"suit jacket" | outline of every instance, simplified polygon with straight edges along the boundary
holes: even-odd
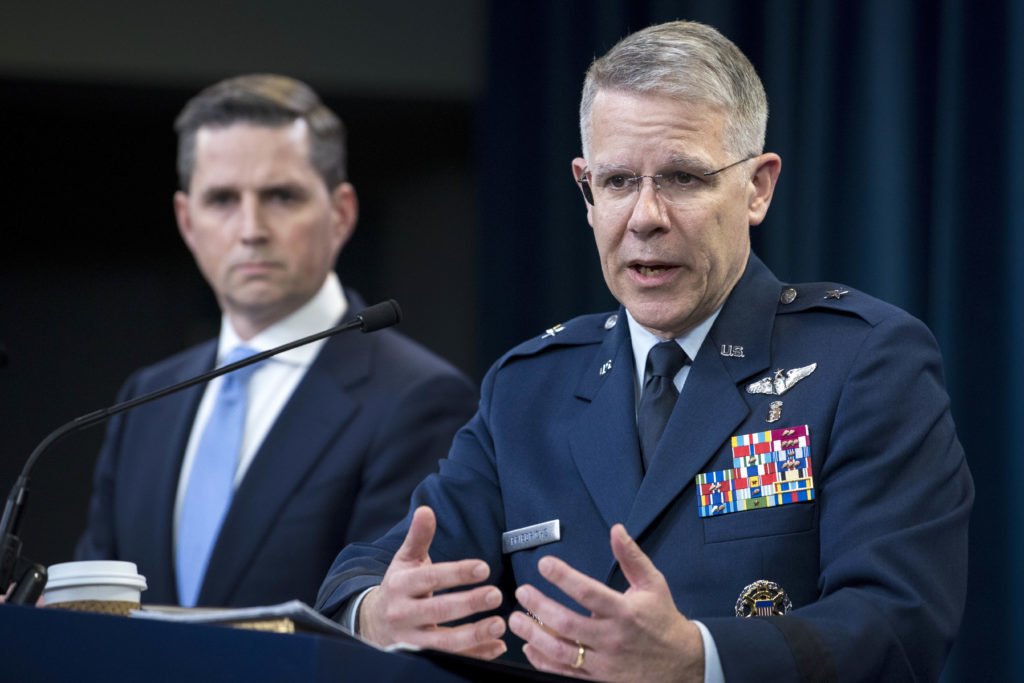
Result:
[[[456,437],[448,459],[415,491],[411,505],[429,504],[437,512],[438,530],[430,552],[434,562],[477,557],[489,562],[494,582],[505,590],[505,612],[514,607],[513,587],[528,582],[568,606],[575,603],[540,577],[536,560],[549,553],[621,591],[628,585],[609,548],[609,527],[620,521],[667,578],[678,610],[706,625],[715,639],[727,680],[897,680],[937,678],[957,630],[965,600],[967,527],[974,487],[951,419],[936,342],[923,324],[898,309],[852,289],[839,298],[826,298],[827,291],[846,289],[829,283],[783,286],[754,255],[700,349],[646,476],[642,470],[635,416],[634,362],[625,317],[585,316],[566,323],[562,331],[525,342],[498,361],[484,380],[478,414]],[[733,467],[731,436],[808,424],[816,497],[813,501],[700,518],[695,474]],[[318,607],[333,617],[355,593],[378,582],[408,526],[409,517],[374,545],[347,548],[337,559],[320,592]],[[760,579],[776,582],[791,598],[793,610],[780,617],[736,618],[735,607],[743,588]],[[501,532],[560,519],[561,541],[503,555]],[[816,370],[780,396],[746,392],[750,383],[816,362]],[[781,419],[768,424],[770,401],[782,400]]]
[[[449,448],[453,434],[472,416],[476,406],[475,389],[461,373],[423,348],[391,330],[368,334],[346,333],[328,339],[268,433],[236,491],[213,550],[198,601],[200,605],[235,606],[270,604],[297,598],[311,604],[330,562],[347,542],[377,538],[404,515],[412,488],[433,470]],[[178,603],[173,559],[173,511],[183,455],[203,390],[201,385],[125,413],[111,420],[97,466],[88,524],[77,548],[77,559],[119,559],[135,562],[148,582],[144,603]],[[191,377],[214,367],[217,341],[209,341],[132,375],[118,396],[123,401]],[[349,292],[355,310],[361,303]]]

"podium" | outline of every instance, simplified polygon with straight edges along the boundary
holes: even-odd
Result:
[[[383,652],[351,638],[308,634],[277,634],[222,626],[174,623],[46,608],[0,605],[0,646],[3,652],[0,680],[27,683],[73,681],[217,681],[272,682],[407,681],[447,683],[477,681],[568,681],[564,677],[541,673],[527,667],[480,661],[439,652]]]

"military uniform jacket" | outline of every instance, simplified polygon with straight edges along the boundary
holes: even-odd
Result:
[[[548,553],[621,591],[628,586],[610,551],[609,528],[620,521],[666,577],[679,611],[706,624],[715,640],[727,680],[933,680],[938,677],[960,622],[966,591],[967,529],[974,488],[951,417],[936,342],[923,324],[898,308],[832,283],[783,286],[754,255],[701,347],[646,475],[642,470],[635,415],[634,363],[625,314],[583,316],[515,348],[496,363],[484,380],[478,414],[459,433],[440,471],[417,487],[411,506],[431,505],[439,523],[430,554],[434,562],[480,557],[490,564],[493,580],[506,594],[504,610],[514,608],[514,587],[528,582],[558,601],[581,609],[538,574],[537,560]],[[732,436],[808,425],[816,497],[811,501],[701,518],[695,475],[733,467]],[[409,517],[375,544],[348,547],[338,558],[320,591],[319,608],[333,616],[359,591],[379,581],[408,527]],[[772,580],[786,592],[794,608],[784,616],[737,618],[734,608],[743,589],[756,580]],[[502,552],[501,532],[559,519],[561,540],[508,554]],[[780,395],[747,392],[749,385],[815,363],[815,370]],[[771,401],[782,401],[779,420],[767,424]]]

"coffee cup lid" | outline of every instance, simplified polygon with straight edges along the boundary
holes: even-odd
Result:
[[[55,589],[86,584],[98,584],[117,585],[131,587],[141,591],[147,588],[145,577],[138,574],[136,563],[121,561],[78,561],[51,565],[48,570],[47,590]]]

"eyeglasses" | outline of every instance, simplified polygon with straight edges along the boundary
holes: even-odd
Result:
[[[621,207],[634,202],[639,195],[644,178],[650,178],[659,196],[668,204],[677,205],[685,204],[692,199],[693,193],[700,185],[698,175],[685,171],[676,171],[651,175],[640,175],[630,172],[611,172],[595,176],[589,171],[585,170],[582,177],[577,180],[585,200],[593,206],[596,201],[611,208]],[[701,173],[700,178],[713,176],[756,157],[756,154],[714,170]]]

